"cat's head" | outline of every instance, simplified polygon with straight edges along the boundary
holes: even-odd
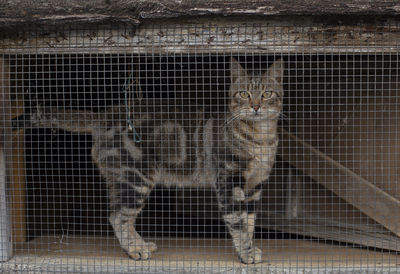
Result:
[[[231,58],[231,64],[230,68],[231,78],[231,84],[229,92],[229,110],[235,117],[235,119],[242,120],[258,121],[267,120],[278,120],[282,108],[283,92],[282,82],[284,70],[284,63],[281,59],[277,60],[269,67],[267,71],[261,74],[255,74],[249,75],[246,71],[235,58]]]

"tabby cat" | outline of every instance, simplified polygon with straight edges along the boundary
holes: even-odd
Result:
[[[158,99],[145,99],[133,103],[131,118],[136,133],[128,126],[125,106],[116,106],[103,112],[70,111],[62,109],[46,109],[40,106],[31,116],[31,126],[52,127],[74,132],[88,133],[93,135],[92,157],[108,185],[112,212],[109,219],[121,246],[133,259],[149,259],[157,247],[155,243],[146,241],[135,231],[135,220],[145,205],[146,200],[155,185],[160,184],[168,186],[191,187],[211,186],[215,190],[220,211],[233,240],[234,246],[242,263],[256,263],[261,261],[261,250],[253,245],[253,236],[257,202],[261,196],[261,186],[268,178],[275,159],[278,143],[277,124],[281,111],[283,94],[282,81],[284,65],[280,59],[274,62],[265,73],[247,73],[237,60],[232,57],[230,66],[231,80],[226,114],[212,114],[189,104],[178,106],[174,102]],[[137,136],[141,138],[140,143],[135,140]]]

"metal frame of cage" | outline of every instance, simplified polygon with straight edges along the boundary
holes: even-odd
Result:
[[[1,54],[9,56],[60,54],[130,54],[182,54],[226,54],[248,55],[261,54],[275,56],[283,55],[287,56],[299,54],[312,56],[337,55],[396,56],[398,52],[398,23],[389,21],[380,26],[356,25],[339,25],[311,24],[306,20],[301,19],[290,21],[273,20],[267,21],[255,21],[250,24],[244,24],[239,20],[218,20],[198,24],[154,22],[137,27],[115,26],[97,26],[93,28],[71,29],[54,28],[41,33],[36,30],[28,30],[22,34],[24,38],[5,38],[0,41]],[[398,250],[400,245],[393,235],[399,235],[400,211],[400,202],[387,191],[381,189],[343,164],[309,144],[289,131],[281,130],[284,160],[293,166],[304,171],[310,177],[361,211],[371,219],[381,224],[390,233],[385,234],[383,230],[368,231],[372,233],[386,235],[379,248]],[[380,266],[355,266],[328,264],[307,265],[291,262],[277,266],[269,267],[264,265],[252,267],[261,271],[274,270],[307,269],[314,272],[323,269],[354,271],[363,270],[382,270],[397,271],[398,259],[394,254]],[[138,266],[110,263],[96,265],[95,261],[84,266],[70,262],[65,263],[61,260],[54,264],[45,266],[48,271],[101,271],[103,266],[119,271],[145,270],[164,271],[172,269],[168,265],[158,266],[144,265]],[[2,194],[2,230],[1,244],[2,258],[8,260],[12,253],[10,215],[6,213],[6,189],[2,188]],[[38,268],[38,262],[28,260],[20,262],[3,263],[2,267],[18,272],[24,268],[33,269]],[[190,266],[191,270],[207,269],[222,270],[233,266],[214,264],[197,268]],[[8,116],[9,91],[3,90],[3,115]],[[7,177],[4,159],[2,164],[4,187]],[[374,240],[359,237],[358,244]],[[375,203],[367,203],[364,197],[373,197]],[[10,189],[11,195],[18,196],[17,189]],[[288,224],[276,222],[275,227],[284,227]],[[5,147],[6,157],[12,157]],[[298,149],[296,154],[291,153],[294,147]],[[262,219],[270,218],[267,213]],[[325,233],[317,230],[312,233]],[[395,62],[390,57],[388,62]],[[322,175],[318,170],[325,170]],[[10,127],[5,124],[3,128]],[[7,74],[5,69],[2,74]],[[396,191],[395,185],[392,190]]]

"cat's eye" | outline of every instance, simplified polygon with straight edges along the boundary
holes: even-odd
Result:
[[[249,98],[249,93],[246,91],[242,91],[238,94],[242,97],[241,98],[245,99]]]
[[[267,99],[271,97],[272,95],[272,91],[266,91],[262,94],[262,98],[265,99]]]

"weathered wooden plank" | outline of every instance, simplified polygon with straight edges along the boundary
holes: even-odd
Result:
[[[22,32],[17,35],[0,39],[0,53],[8,54],[23,53],[132,53],[137,54],[200,53],[221,52],[246,53],[263,53],[268,54],[277,53],[281,54],[290,53],[348,53],[355,54],[385,52],[396,52],[400,50],[400,25],[394,22],[386,22],[379,26],[369,25],[356,26],[352,25],[327,25],[310,21],[304,19],[289,19],[285,21],[274,19],[260,21],[256,20],[246,24],[239,20],[201,20],[196,23],[189,21],[177,23],[173,21],[156,21],[135,27],[123,25],[89,27],[85,29],[61,28],[50,27],[30,32]]]
[[[362,249],[346,248],[321,242],[301,240],[281,240],[277,239],[265,240],[256,240],[254,244],[263,250],[263,263],[251,265],[241,264],[232,250],[232,243],[231,239],[184,238],[164,237],[160,239],[152,238],[159,248],[152,258],[134,263],[123,251],[115,238],[109,238],[86,236],[84,240],[78,236],[59,235],[39,237],[19,247],[20,252],[10,261],[0,265],[0,269],[7,273],[46,273],[50,272],[63,273],[187,273],[270,273],[279,274],[296,273],[375,273],[377,264],[381,273],[389,273],[384,270],[397,269],[398,255]],[[28,253],[32,249],[36,251],[34,255]]]
[[[400,4],[396,1],[388,1],[372,0],[368,1],[346,0],[331,1],[327,0],[312,1],[302,0],[283,1],[275,0],[252,0],[248,1],[234,0],[145,0],[118,0],[114,1],[94,0],[89,1],[75,0],[64,1],[58,0],[32,1],[24,1],[22,5],[20,0],[10,0],[0,2],[0,24],[5,25],[46,23],[47,24],[75,22],[98,22],[113,21],[137,23],[147,18],[167,18],[183,16],[236,15],[255,15],[260,16],[283,15],[325,15],[329,14],[356,15],[360,14],[393,16],[400,14]]]
[[[317,216],[312,218],[306,218],[302,217],[293,219],[282,218],[282,216],[260,216],[258,226],[265,228],[272,229],[289,233],[327,240],[350,243],[358,245],[396,251],[400,251],[400,238],[392,234],[388,231],[375,225],[360,225],[336,222],[332,220],[323,219],[319,220]]]
[[[295,136],[281,128],[281,151],[281,155],[283,159],[296,168],[301,170],[317,182],[321,184],[347,202],[351,204],[398,236],[400,236],[400,202],[385,192],[366,180],[340,164]]]
[[[272,192],[266,185],[264,188],[265,197],[263,197],[265,207],[264,210],[260,210],[257,220],[257,225],[266,229],[280,231],[293,234],[316,238],[323,240],[330,240],[345,243],[349,245],[353,244],[368,247],[400,251],[400,238],[395,235],[381,225],[370,218],[357,209],[317,183],[311,181],[309,177],[301,175],[296,172],[292,172],[292,168],[286,168],[285,179],[281,179],[282,184],[272,186]],[[280,210],[266,207],[271,203],[283,205]],[[273,185],[277,179],[271,178],[273,181],[269,182]],[[277,197],[282,197],[281,200],[271,200]]]

